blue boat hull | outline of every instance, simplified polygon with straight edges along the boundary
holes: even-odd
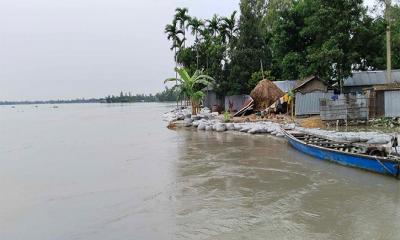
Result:
[[[376,158],[368,156],[364,156],[352,154],[344,153],[327,149],[317,147],[312,145],[308,145],[290,137],[288,137],[289,144],[298,150],[304,153],[312,156],[322,160],[327,160],[332,161],[338,163],[342,165],[354,167],[382,174],[387,175],[398,177],[399,171],[398,163],[390,161],[377,160]]]

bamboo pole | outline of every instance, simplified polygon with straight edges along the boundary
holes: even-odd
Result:
[[[386,44],[387,72],[387,83],[391,83],[392,76],[391,71],[392,71],[391,54],[391,17],[390,12],[391,4],[391,0],[385,0],[386,7],[385,12],[385,16],[387,24],[386,35]]]

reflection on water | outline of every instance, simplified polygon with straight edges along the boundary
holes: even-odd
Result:
[[[289,147],[284,140],[266,136],[252,136],[236,133],[215,133],[187,130],[169,131],[158,116],[171,106],[164,104],[94,105],[63,105],[58,109],[25,107],[9,108],[0,108],[0,188],[4,192],[0,196],[0,239],[170,239],[398,239],[400,232],[398,225],[400,218],[399,182],[390,178],[317,160],[299,153]]]

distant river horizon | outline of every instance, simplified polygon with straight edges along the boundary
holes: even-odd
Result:
[[[285,140],[263,135],[256,136],[237,133],[198,132],[192,129],[168,130],[161,116],[173,107],[174,103],[135,103],[131,104],[57,104],[58,108],[47,105],[0,106],[0,240],[98,240],[155,239],[159,240],[210,239],[226,240],[255,239],[400,239],[400,182],[391,178],[318,160],[300,153],[288,146]]]

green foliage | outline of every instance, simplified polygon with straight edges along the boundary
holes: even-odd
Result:
[[[184,8],[178,8],[172,22],[166,29],[167,36],[172,42],[172,49],[176,51],[176,62],[192,74],[199,68],[216,79],[213,88],[219,95],[248,94],[261,78],[261,62],[263,63],[264,75],[271,80],[295,80],[312,75],[317,75],[329,84],[342,83],[343,79],[351,75],[351,71],[374,70],[386,69],[386,20],[378,12],[370,13],[361,0],[240,0],[240,16],[235,12],[228,16],[213,15],[210,19],[200,19],[188,16],[188,10]],[[392,43],[392,62],[393,68],[400,68],[400,5],[393,5],[391,9]],[[195,42],[190,46],[186,46],[186,29],[194,36]]]
[[[395,69],[400,69],[400,5],[396,5],[391,8],[391,18],[392,42],[392,67]]]
[[[164,81],[164,83],[171,82],[175,82],[173,89],[177,91],[178,95],[181,99],[189,98],[192,104],[192,114],[196,116],[196,111],[199,105],[200,101],[204,96],[204,93],[200,90],[205,87],[210,86],[215,80],[211,77],[203,73],[202,71],[196,70],[191,76],[185,68],[177,68],[176,71],[180,78],[169,78]]]
[[[112,95],[106,97],[105,100],[108,103],[123,103],[144,102],[166,102],[175,101],[177,98],[177,94],[174,90],[167,87],[161,92],[155,95],[149,94],[150,95],[140,94],[133,95],[130,93],[125,93],[121,91],[119,95],[120,96],[116,96]]]
[[[249,92],[254,84],[249,82],[253,73],[261,70],[261,60],[263,63],[265,68],[270,68],[271,58],[270,49],[266,46],[268,45],[269,37],[265,32],[263,21],[265,6],[265,0],[242,0],[240,3],[241,14],[238,27],[239,31],[239,35],[236,43],[231,55],[232,59],[229,76],[230,83],[232,87],[230,90],[230,94],[250,93]]]
[[[373,121],[373,125],[378,127],[384,127],[388,128],[391,127],[391,128],[400,126],[400,122],[398,118],[383,117],[381,118],[376,119]]]
[[[226,123],[230,122],[230,113],[226,111],[224,113],[224,122]]]
[[[275,80],[273,76],[271,76],[271,72],[270,71],[266,71],[262,72],[263,71],[257,71],[252,74],[251,78],[248,83],[249,84],[249,88],[253,89],[261,80],[266,79],[271,81]]]

